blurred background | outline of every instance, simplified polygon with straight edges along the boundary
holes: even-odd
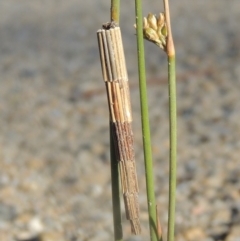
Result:
[[[110,1],[54,0],[1,0],[0,5],[0,240],[43,241],[100,241],[113,240],[109,153],[108,110],[98,51],[96,32],[109,18]],[[176,241],[240,241],[240,120],[240,53],[239,49],[240,37],[239,25],[240,19],[240,0],[197,1],[171,0],[170,5],[174,38],[177,52],[178,116],[178,179],[176,221]],[[146,41],[146,62],[152,142],[155,172],[156,194],[164,236],[166,236],[168,189],[168,107],[167,66],[165,54],[152,44]],[[131,241],[149,240],[149,235],[142,146],[137,67],[136,43],[134,26],[134,1],[122,1],[121,14],[121,24],[131,91],[136,157],[140,190],[139,199],[141,210],[142,236],[131,236],[130,228],[123,209],[123,220],[124,240]],[[161,1],[143,1],[144,16],[151,12],[158,14],[163,9]]]

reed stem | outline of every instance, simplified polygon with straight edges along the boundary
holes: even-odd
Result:
[[[114,231],[114,235],[115,241],[122,241],[123,236],[121,218],[121,213],[120,194],[120,187],[119,168],[119,160],[117,160],[117,156],[115,151],[113,134],[113,127],[110,121],[109,125],[110,129],[110,146],[111,166],[111,174],[112,194],[113,216]]]
[[[150,132],[149,119],[148,108],[147,93],[146,82],[145,65],[144,52],[143,33],[142,28],[143,30],[142,21],[142,4],[141,0],[135,0],[135,9],[137,32],[137,41],[138,61],[139,81],[140,95],[141,113],[142,129],[143,141],[144,155],[146,178],[147,195],[148,209],[149,218],[150,236],[150,241],[158,241],[157,228],[156,209],[156,205],[154,189],[154,176],[152,160],[151,139]]]
[[[175,217],[176,190],[176,179],[177,157],[177,110],[176,87],[176,83],[175,60],[175,49],[172,35],[170,19],[169,0],[164,0],[164,5],[166,20],[168,34],[167,41],[167,47],[166,51],[168,58],[168,72],[169,94],[169,115],[170,137],[170,149],[169,172],[169,198],[168,221],[168,228],[167,241],[174,241]]]
[[[169,199],[168,222],[168,241],[174,241],[174,235],[175,217],[175,213],[176,185],[177,151],[177,126],[176,103],[176,97],[175,64],[175,56],[168,56],[168,67],[169,89],[169,112],[170,134],[170,149],[169,174]]]
[[[110,17],[111,21],[113,21],[117,23],[119,23],[120,13],[120,0],[111,0],[111,4]]]
[[[111,176],[112,198],[113,214],[114,234],[114,240],[117,241],[123,241],[122,223],[121,216],[121,211],[120,192],[120,186],[119,167],[119,163],[118,156],[115,150],[114,141],[113,135],[114,135],[113,125],[111,125],[111,121],[109,121],[110,139],[110,146],[111,168]],[[111,6],[110,17],[111,21],[113,21],[117,23],[119,23],[120,13],[120,0],[111,0]]]

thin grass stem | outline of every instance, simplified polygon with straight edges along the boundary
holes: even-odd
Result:
[[[169,87],[169,111],[170,119],[169,117],[170,127],[170,152],[169,171],[170,169],[169,178],[169,200],[168,221],[168,241],[174,241],[175,216],[176,182],[177,150],[177,128],[176,101],[176,97],[175,64],[175,56],[169,56],[168,59],[168,65]]]
[[[112,194],[113,216],[114,231],[114,235],[115,241],[122,241],[123,235],[122,229],[121,212],[120,193],[120,187],[119,168],[119,163],[118,165],[119,160],[117,160],[117,155],[115,151],[113,134],[113,128],[110,121],[109,125],[110,133],[110,147],[111,167],[111,174]]]
[[[121,216],[121,212],[120,191],[120,186],[119,165],[119,159],[114,146],[114,137],[113,139],[114,132],[113,127],[110,119],[109,123],[110,139],[110,146],[111,168],[111,176],[112,198],[113,214],[114,236],[114,240],[117,241],[123,241],[122,221]],[[111,3],[110,20],[119,23],[120,13],[120,0],[112,0]]]
[[[170,146],[169,175],[169,198],[168,221],[168,228],[167,241],[174,241],[175,217],[176,190],[176,179],[177,157],[177,110],[176,87],[176,83],[175,60],[175,50],[174,43],[172,35],[170,19],[169,2],[168,0],[164,0],[164,4],[168,34],[167,41],[167,47],[166,51],[168,58],[168,72],[169,94],[169,115],[170,137]]]
[[[111,21],[113,21],[117,23],[119,23],[120,13],[120,0],[111,0],[111,4],[110,17]]]
[[[150,241],[158,241],[157,228],[156,209],[156,205],[154,189],[154,182],[152,158],[151,141],[149,121],[148,107],[147,94],[146,81],[145,66],[144,51],[142,18],[142,4],[141,0],[135,0],[136,28],[137,26],[137,42],[138,60],[139,82],[140,94],[141,114],[142,128],[143,142],[144,154],[146,177],[147,196],[148,206],[149,221],[150,231]]]

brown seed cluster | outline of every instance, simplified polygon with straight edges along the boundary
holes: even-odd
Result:
[[[152,42],[164,50],[166,50],[166,46],[167,30],[166,22],[164,13],[160,13],[158,17],[154,15],[151,13],[149,13],[147,17],[144,17],[143,24],[143,34],[144,38],[151,42]],[[136,28],[136,25],[133,26]]]

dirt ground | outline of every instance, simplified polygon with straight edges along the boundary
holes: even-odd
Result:
[[[109,1],[55,0],[2,0],[0,4],[0,240],[11,241],[17,240],[66,241],[100,241],[113,240],[109,153],[108,110],[98,51],[96,32],[104,22],[109,21]],[[240,15],[240,0],[196,1],[170,1],[173,30],[177,54],[178,120],[178,175],[176,221],[176,241],[240,241],[240,236],[240,66],[240,33],[239,29]],[[166,236],[168,191],[168,105],[167,66],[165,54],[152,44],[145,42],[148,93],[157,201],[159,207],[164,236]],[[121,25],[131,92],[136,158],[140,191],[139,198],[141,214],[142,236],[132,236],[123,210],[123,219],[124,241],[138,241],[149,240],[149,235],[141,131],[137,68],[137,56],[134,25],[134,1],[122,1],[121,14]],[[144,1],[143,6],[144,15],[163,11],[161,1]]]

